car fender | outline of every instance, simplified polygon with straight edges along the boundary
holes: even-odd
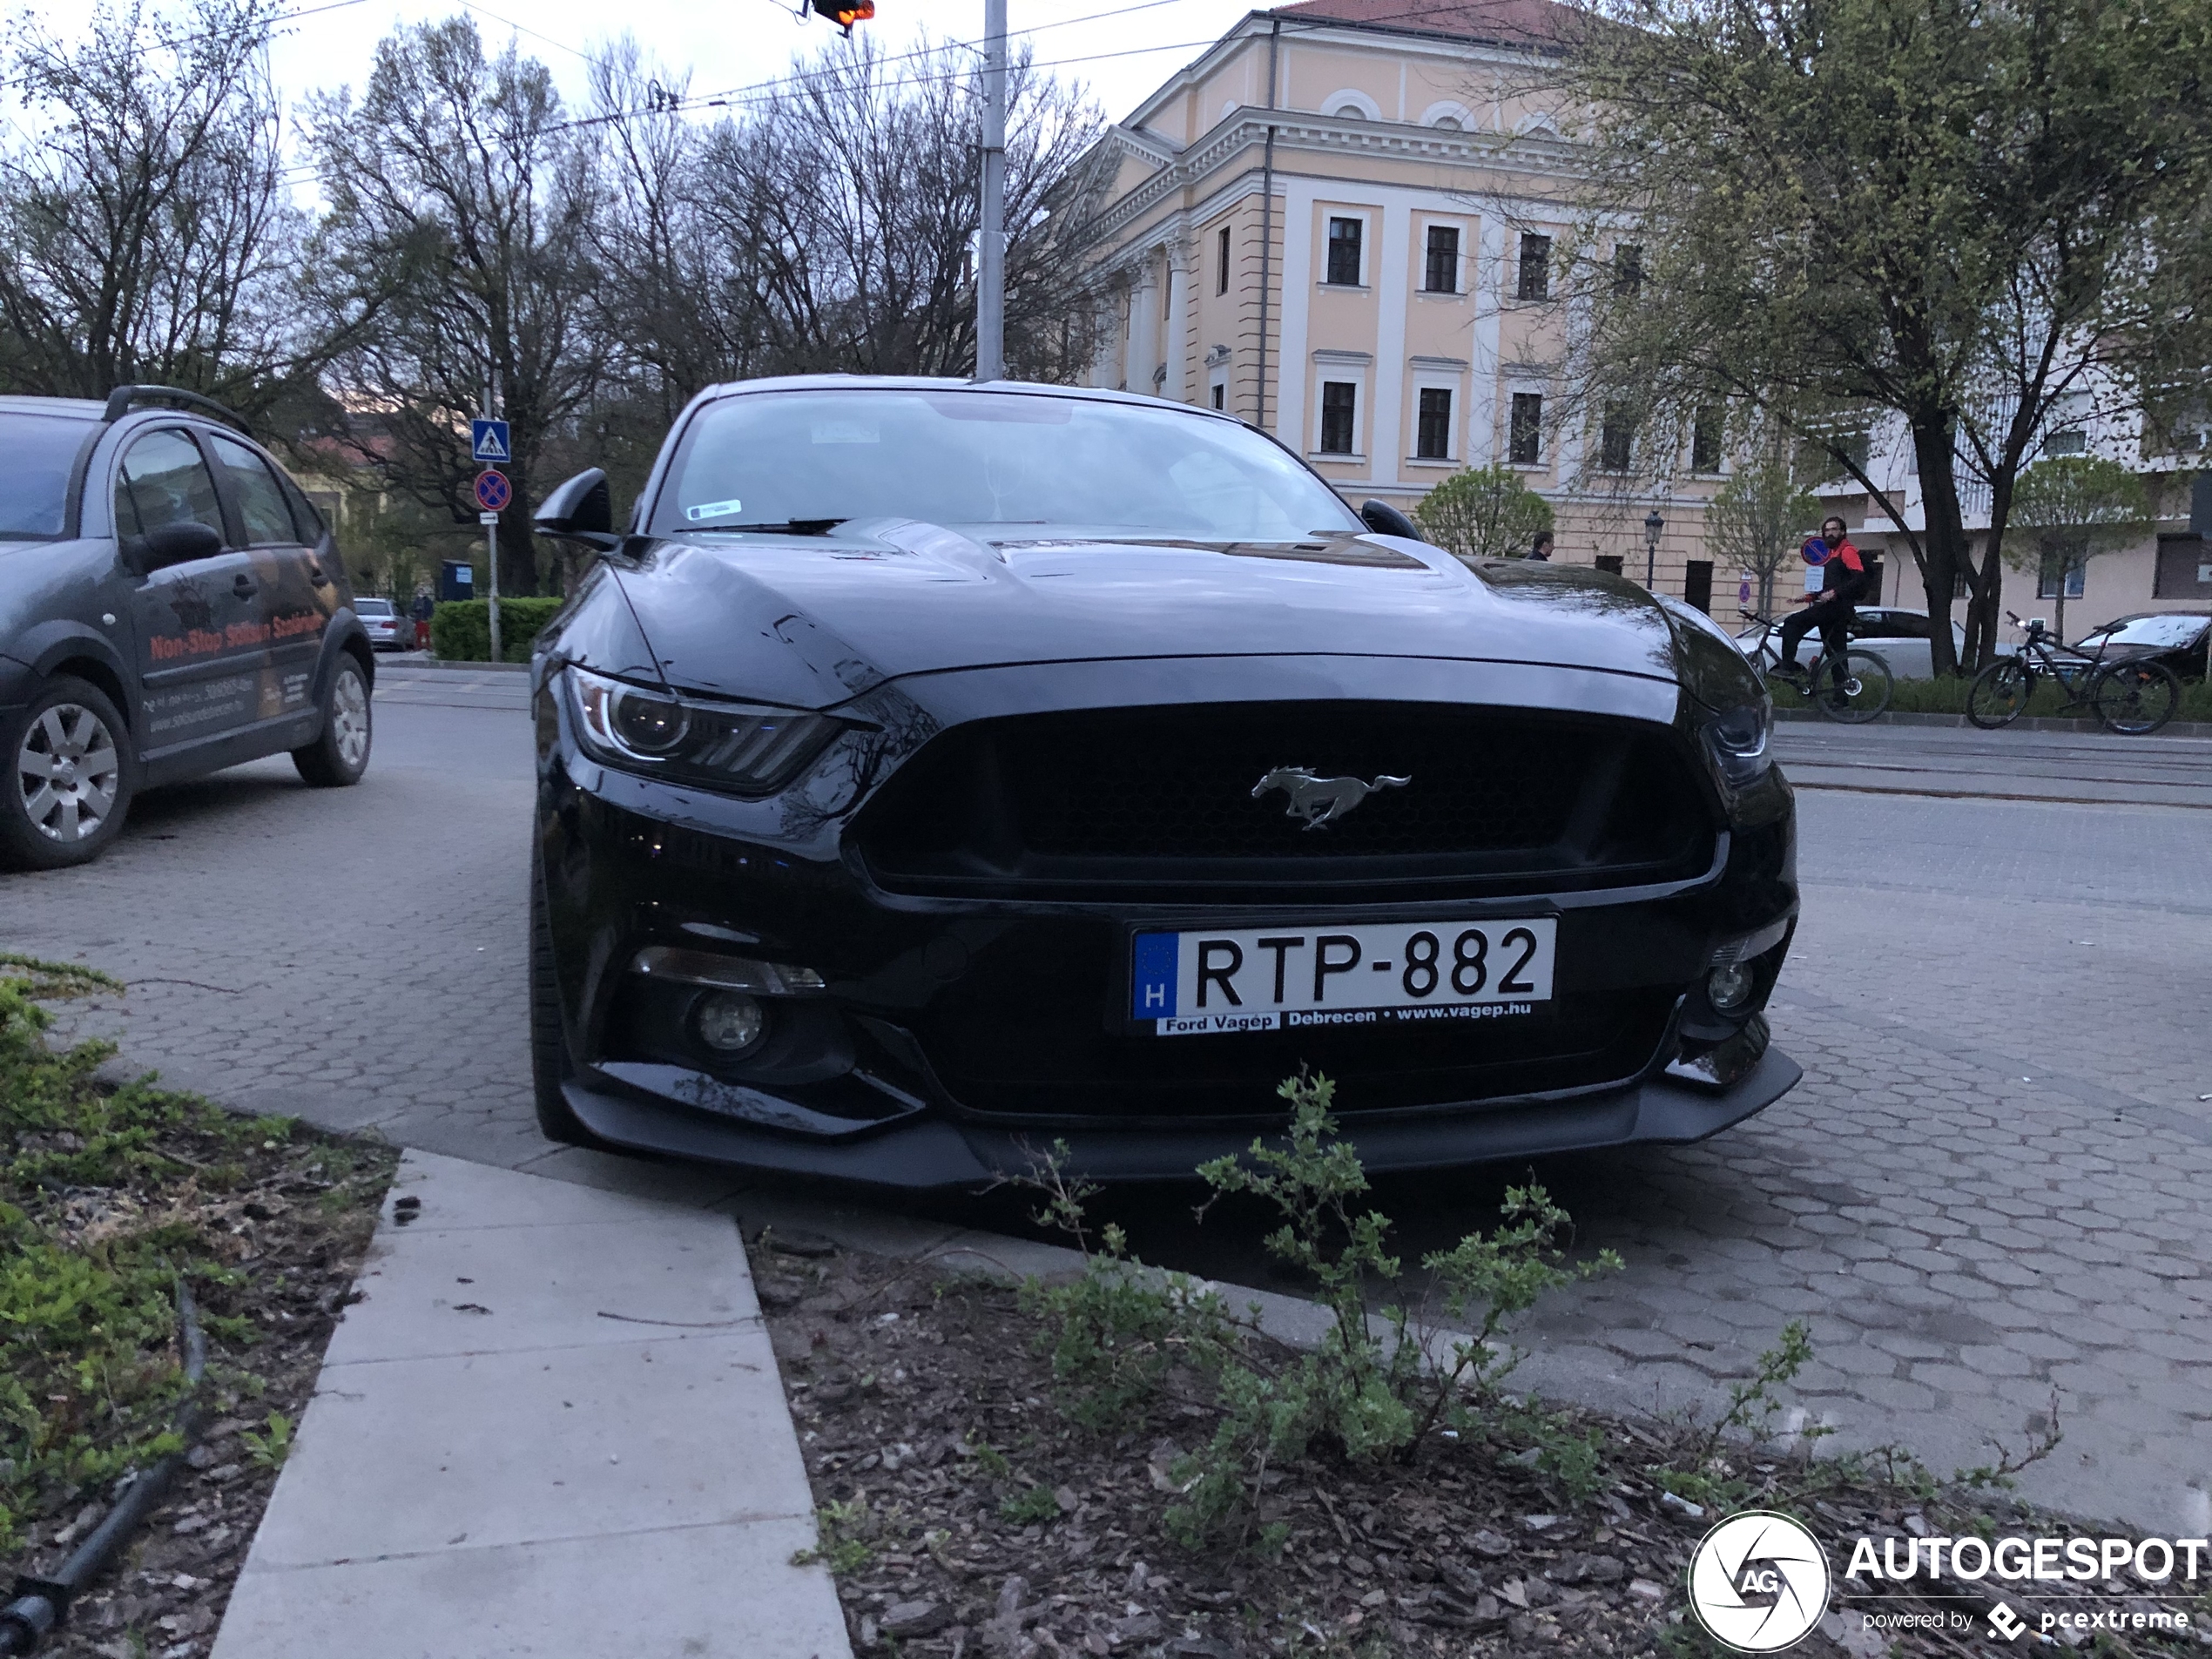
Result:
[[[87,658],[100,664],[112,677],[124,694],[125,718],[130,718],[138,676],[105,633],[72,618],[54,618],[28,629],[12,643],[7,654],[27,666],[36,679],[44,679],[71,658]]]
[[[349,644],[359,647],[354,654],[359,658],[369,689],[373,691],[374,677],[374,651],[363,625],[349,607],[336,610],[325,628],[313,685],[313,699],[318,709],[329,685],[339,654],[347,651]]]

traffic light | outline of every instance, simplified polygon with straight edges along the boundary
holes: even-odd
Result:
[[[854,23],[873,20],[875,14],[874,0],[813,0],[813,10],[839,25],[846,37],[849,38]]]

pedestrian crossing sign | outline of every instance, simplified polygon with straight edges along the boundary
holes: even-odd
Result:
[[[479,418],[472,420],[472,459],[480,462],[502,463],[512,460],[509,422],[503,420]]]

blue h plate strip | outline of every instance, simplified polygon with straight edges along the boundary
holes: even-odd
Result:
[[[1134,939],[1131,1017],[1141,1021],[1177,1015],[1177,974],[1178,958],[1178,936],[1172,933],[1138,934]]]

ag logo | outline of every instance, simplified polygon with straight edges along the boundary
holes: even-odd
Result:
[[[1826,1610],[1830,1587],[1829,1569],[1822,1548],[1809,1530],[1791,1517],[1767,1512],[1748,1512],[1726,1519],[1704,1536],[1693,1556],[1688,1575],[1690,1606],[1707,1631],[1722,1644],[1738,1652],[1765,1654],[1792,1647],[1811,1631]]]

